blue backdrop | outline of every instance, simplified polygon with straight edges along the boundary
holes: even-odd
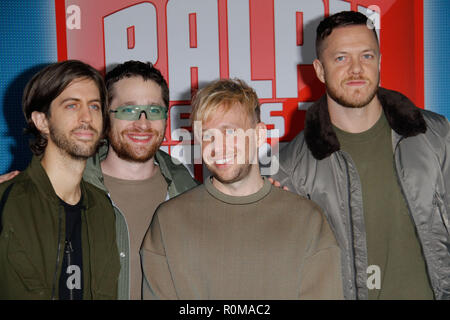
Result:
[[[21,109],[21,99],[23,90],[30,77],[45,65],[57,61],[56,27],[54,1],[50,0],[28,1],[0,0],[0,17],[2,22],[0,26],[0,118],[0,174],[16,169],[23,170],[29,162],[31,155],[28,146],[28,140],[22,133],[25,125]],[[450,64],[448,59],[450,46],[450,31],[448,27],[450,12],[450,0],[426,0],[424,6],[424,42],[425,64],[425,102],[426,108],[445,115],[450,120]]]

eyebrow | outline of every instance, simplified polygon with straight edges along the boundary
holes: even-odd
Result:
[[[165,105],[158,102],[152,102],[144,104],[140,104],[135,101],[126,101],[128,102],[121,103],[120,106],[135,106],[146,105],[144,106],[149,105],[156,105],[160,106],[159,105],[163,106]]]
[[[76,101],[78,102],[82,100],[78,98],[69,97],[69,98],[64,99],[60,102],[63,103],[70,101]],[[94,102],[98,102],[101,103],[101,100],[99,99],[93,99],[88,101],[90,103]]]
[[[375,49],[370,49],[368,48],[361,51],[363,53],[370,52],[375,53],[378,51]],[[348,54],[349,52],[350,51],[340,50],[342,51],[338,51],[334,53],[335,55],[338,54]]]
[[[202,127],[202,132],[208,131],[209,130],[220,130],[218,131],[225,129],[241,129],[245,130],[242,128],[231,124],[227,124],[221,125],[218,127],[203,129]]]

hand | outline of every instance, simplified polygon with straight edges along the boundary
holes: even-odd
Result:
[[[281,185],[280,182],[273,179],[269,177],[268,179],[271,183],[273,185],[277,187],[280,187],[281,189]],[[282,187],[283,190],[289,191],[288,187],[286,186]]]
[[[17,170],[16,170],[2,175],[0,175],[0,183],[2,183],[10,180],[16,176],[21,172]]]

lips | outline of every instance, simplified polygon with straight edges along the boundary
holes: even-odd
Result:
[[[222,165],[233,164],[234,162],[234,157],[228,157],[230,158],[219,159],[215,161],[215,164],[218,165]]]
[[[87,128],[89,129],[83,128],[78,128],[74,130],[73,129],[72,134],[75,135],[79,140],[83,140],[87,141],[91,140],[97,135],[97,131],[92,128]]]
[[[345,83],[348,86],[362,86],[366,85],[368,81],[364,79],[349,79],[351,80],[346,80]]]
[[[141,144],[145,144],[151,141],[153,136],[153,134],[143,134],[129,133],[125,135],[129,138],[127,139],[129,139],[135,143]]]

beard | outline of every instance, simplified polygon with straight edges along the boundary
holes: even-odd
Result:
[[[134,146],[131,144],[126,142],[125,137],[131,130],[125,130],[119,133],[112,130],[110,130],[108,134],[108,138],[110,145],[116,153],[118,157],[126,161],[132,162],[143,163],[153,158],[160,146],[164,138],[165,127],[162,132],[160,132],[151,128],[149,129],[138,132],[141,133],[147,133],[152,135],[153,142],[149,145],[143,146]],[[134,129],[132,132],[137,132]]]
[[[220,171],[218,170],[212,165],[205,163],[206,166],[211,173],[214,178],[223,184],[231,184],[242,180],[249,175],[251,168],[252,165],[248,164],[243,164],[235,166],[237,167],[232,168],[232,172],[227,174],[225,177],[225,175],[221,175]]]
[[[83,125],[77,128],[73,129],[70,133],[71,133],[77,130],[90,130],[95,133],[96,139],[89,146],[87,143],[77,142],[70,138],[51,123],[49,123],[49,135],[54,144],[61,150],[68,154],[72,159],[77,160],[86,160],[93,155],[96,151],[100,141],[100,138],[97,130],[95,130],[92,126],[88,125]]]
[[[378,89],[378,85],[372,86],[372,82],[368,79],[365,79],[361,77],[352,77],[340,82],[342,83],[353,80],[364,80],[369,81],[369,85],[368,92],[365,96],[361,96],[362,93],[360,89],[355,90],[355,95],[351,96],[345,94],[347,93],[340,91],[330,84],[330,81],[325,80],[326,90],[328,96],[340,105],[347,108],[362,108],[368,105],[372,101],[376,94]],[[379,75],[376,83],[379,84]],[[356,96],[360,96],[359,98]]]

